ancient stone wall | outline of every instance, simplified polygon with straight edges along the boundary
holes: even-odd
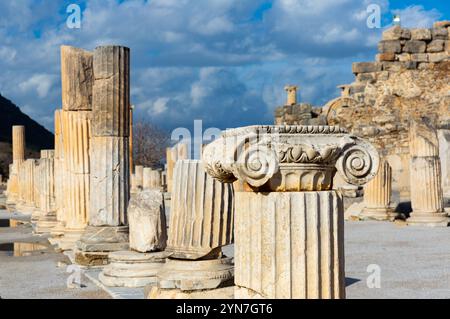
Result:
[[[342,86],[342,95],[326,104],[321,110],[326,117],[328,125],[338,125],[347,129],[354,134],[366,138],[374,144],[393,168],[393,192],[404,199],[409,198],[409,146],[408,135],[410,118],[428,117],[437,129],[449,128],[450,118],[450,39],[449,35],[450,21],[435,22],[432,29],[406,29],[396,26],[385,31],[379,45],[375,62],[358,62],[353,64],[352,70],[355,75],[355,82]]]
[[[308,103],[298,103],[296,94],[298,87],[294,86],[286,86],[285,89],[287,93],[287,100],[285,105],[277,107],[275,110],[275,123],[273,124],[280,125],[284,124],[301,125],[326,125],[326,117],[322,115],[321,108],[314,107]]]

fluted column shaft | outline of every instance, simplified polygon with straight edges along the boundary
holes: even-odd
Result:
[[[54,150],[41,150],[41,157],[39,166],[41,176],[40,205],[39,205],[41,212],[47,215],[55,212],[56,208],[55,197],[55,188],[54,161]]]
[[[207,175],[201,162],[194,160],[178,160],[175,166],[174,180],[171,204],[171,214],[168,239],[167,250],[173,252],[173,257],[185,259],[198,259],[211,254],[215,256],[220,255],[220,247],[233,243],[233,234],[234,192],[231,184],[223,184]]]
[[[235,249],[235,270],[236,298],[254,297],[256,295],[267,298],[306,298],[310,299],[323,298],[345,298],[343,219],[342,199],[336,191],[322,191],[320,192],[273,192],[265,194],[250,192],[236,192]]]
[[[12,138],[13,146],[12,145],[13,151],[13,162],[15,165],[19,165],[24,162],[25,158],[25,127],[23,126],[13,126],[13,134]]]
[[[364,186],[364,202],[365,206],[360,217],[364,219],[387,220],[394,220],[397,215],[391,207],[392,175],[392,169],[388,162],[384,160],[382,160],[376,176]]]
[[[143,189],[161,189],[162,187],[161,176],[161,172],[157,170],[154,170],[150,168],[144,168],[143,175]]]
[[[128,48],[117,46],[96,47],[94,54],[94,75],[93,100],[92,156],[91,161],[91,179],[92,187],[96,189],[97,196],[91,198],[91,217],[88,223],[93,226],[119,226],[127,224],[126,213],[129,197],[130,176],[129,161],[130,104],[129,97],[129,64],[130,60]]]
[[[89,159],[90,139],[91,111],[62,111],[63,122],[64,161],[66,176],[66,187],[64,191],[66,212],[65,218],[66,222],[67,229],[82,229],[87,226],[87,222],[89,214],[90,180],[90,163]]]
[[[56,110],[54,114],[55,130],[55,139],[54,168],[55,190],[55,195],[56,217],[57,221],[61,223],[61,224],[65,223],[64,199],[66,195],[64,191],[66,182],[65,176],[64,163],[64,141],[62,126],[62,110]]]
[[[408,221],[408,225],[441,226],[445,227],[449,224],[449,219],[443,208],[443,194],[441,180],[441,168],[440,164],[438,140],[435,128],[429,122],[425,117],[420,121],[415,121],[411,122],[410,131],[410,153],[411,157],[410,162],[411,200],[412,212]]]
[[[19,174],[20,167],[25,160],[25,147],[26,149],[25,140],[25,126],[13,126],[12,131],[12,152],[13,162],[10,168],[10,176],[8,182],[8,197],[7,201],[10,203],[16,203],[19,198],[20,187]]]

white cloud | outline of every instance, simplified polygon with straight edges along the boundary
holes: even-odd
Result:
[[[19,84],[19,88],[24,92],[28,92],[32,90],[33,90],[37,93],[40,98],[45,98],[47,95],[54,82],[54,76],[46,74],[36,74],[32,76],[32,77],[25,81]]]
[[[161,98],[157,98],[155,102],[153,104],[151,112],[152,112],[151,115],[159,115],[167,111],[167,103],[168,103],[170,99],[166,97],[159,97]]]
[[[404,9],[398,10],[393,10],[393,13],[400,15],[401,21],[401,26],[408,28],[428,28],[432,27],[434,21],[438,20],[442,15],[438,10],[434,9],[429,10],[425,10],[423,6],[419,5],[412,5],[414,6],[409,6]]]
[[[41,1],[0,1],[0,39],[0,86],[1,92],[19,105],[24,105],[47,125],[54,108],[61,105],[59,45],[64,44],[72,45],[91,50],[102,44],[120,44],[131,48],[132,69],[131,90],[132,103],[136,105],[136,117],[147,116],[167,128],[190,125],[197,118],[202,118],[207,126],[226,127],[262,123],[271,123],[273,108],[286,100],[283,88],[286,83],[298,83],[301,87],[300,92],[301,100],[319,104],[324,103],[338,93],[336,85],[352,80],[351,62],[357,59],[372,60],[382,31],[366,27],[367,5],[378,2],[384,14],[389,12],[389,1],[382,0],[273,0],[272,7],[264,12],[262,19],[254,19],[254,12],[268,0],[243,1],[239,0],[132,0],[121,3],[115,0],[87,0],[80,29],[68,29],[60,12],[65,12],[62,3],[55,1],[40,5]],[[428,25],[439,15],[436,10],[427,11],[418,5],[400,11],[404,25]],[[41,30],[36,38],[33,30]]]

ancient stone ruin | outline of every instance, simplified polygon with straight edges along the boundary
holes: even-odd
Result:
[[[25,126],[12,127],[13,157],[6,191],[8,208],[29,218],[35,235],[49,236],[49,242],[78,266],[88,270],[98,269],[97,280],[106,287],[124,287],[145,290],[147,298],[236,298],[333,299],[346,298],[344,230],[344,206],[350,197],[360,210],[357,220],[388,221],[403,220],[405,226],[447,227],[450,221],[444,200],[450,189],[450,164],[449,34],[450,22],[439,22],[431,29],[406,29],[396,26],[384,32],[375,62],[359,62],[352,64],[356,82],[342,86],[342,95],[319,108],[297,101],[297,86],[286,85],[287,103],[275,110],[275,125],[257,125],[224,130],[221,136],[204,147],[200,159],[191,159],[190,145],[183,141],[167,148],[165,170],[134,164],[132,148],[133,114],[130,99],[130,49],[122,46],[99,46],[92,52],[68,46],[61,46],[62,108],[55,111],[55,150],[42,150],[39,159],[25,159]],[[396,208],[403,201],[411,201],[411,210],[407,216]]]

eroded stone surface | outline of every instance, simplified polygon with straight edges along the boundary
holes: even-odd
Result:
[[[175,168],[174,181],[171,202],[171,214],[167,247],[166,250],[172,252],[174,258],[191,259],[198,259],[209,255],[213,258],[220,256],[220,247],[233,243],[233,218],[234,208],[233,187],[229,184],[224,185],[208,176],[201,161],[195,160],[178,160]]]
[[[143,191],[133,195],[130,200],[128,211],[128,218],[130,235],[130,248],[136,251],[145,253],[148,252],[160,250],[164,250],[166,246],[167,236],[167,231],[163,193],[157,190],[143,190]]]
[[[201,260],[194,261],[188,260],[167,259],[167,261],[157,274],[158,280],[158,287],[162,289],[179,289],[182,291],[188,291],[212,289],[218,288],[227,285],[232,285],[234,270],[232,259],[224,257],[219,259]]]

